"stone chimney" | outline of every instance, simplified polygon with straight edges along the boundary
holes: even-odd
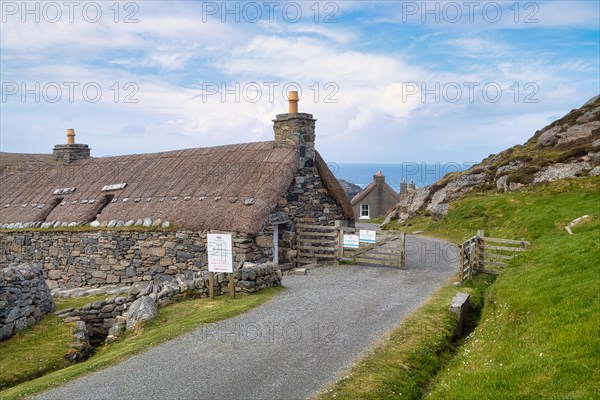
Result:
[[[63,144],[55,145],[53,151],[54,158],[58,161],[67,164],[69,164],[75,160],[89,158],[90,156],[90,149],[88,145],[84,144],[75,144],[75,133],[74,129],[70,128],[71,129],[67,129],[67,144]]]
[[[300,168],[310,168],[314,166],[315,158],[315,121],[312,114],[302,113],[298,113],[298,103],[299,99],[297,91],[290,91],[288,95],[289,105],[289,112],[285,114],[277,114],[274,123],[275,141],[279,144],[289,144],[298,146],[300,155]]]
[[[375,215],[386,211],[384,207],[384,195],[385,177],[380,170],[373,177],[375,184],[374,192],[375,194],[375,198],[372,206],[373,208],[373,212],[376,213]]]
[[[400,193],[401,195],[409,193],[408,192],[408,187],[405,179],[403,177],[400,187]]]
[[[411,179],[409,186],[409,189],[414,190],[416,190],[416,186],[413,180]]]
[[[378,171],[373,177],[373,178],[375,182],[378,187],[382,187],[385,181],[385,176],[383,176],[381,171]]]

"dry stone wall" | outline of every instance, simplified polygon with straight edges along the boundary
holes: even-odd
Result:
[[[206,241],[206,233],[189,231],[144,231],[108,230],[66,231],[25,231],[0,233],[0,265],[11,263],[40,263],[43,267],[43,274],[51,289],[58,287],[65,288],[112,284],[131,284],[143,281],[152,281],[157,274],[174,275],[179,273],[207,271]],[[237,233],[234,238],[235,265],[245,261],[267,261],[266,248],[261,247],[253,236]]]
[[[17,332],[39,321],[46,314],[54,310],[54,306],[49,289],[44,279],[41,265],[16,264],[0,269],[0,340],[7,339]]]
[[[98,345],[108,337],[112,332],[117,331],[120,319],[133,303],[144,296],[148,296],[160,306],[164,306],[170,303],[179,296],[207,297],[209,293],[209,287],[208,272],[199,272],[188,271],[178,275],[156,274],[152,281],[138,283],[130,287],[123,293],[107,297],[106,300],[87,304],[80,308],[63,310],[57,315],[67,322],[84,322],[87,327],[87,334],[92,345]],[[236,292],[250,293],[281,284],[282,272],[271,263],[259,264],[246,263],[243,267],[234,273]],[[229,293],[229,275],[218,272],[215,276],[215,295],[219,295]]]

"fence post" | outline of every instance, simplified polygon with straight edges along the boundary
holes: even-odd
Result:
[[[477,250],[477,271],[483,270],[484,268],[484,230],[478,230],[477,233],[476,252]]]
[[[464,249],[462,244],[459,244],[458,247],[459,252],[460,256],[459,275],[460,282],[462,283],[464,280]]]
[[[469,263],[468,279],[472,279],[473,273],[473,269],[475,264],[474,261],[474,245],[470,245],[469,248]]]
[[[343,237],[344,233],[342,225],[342,221],[336,220],[335,222],[334,220],[334,225],[336,234],[337,252],[337,256],[334,261],[335,265],[339,265],[339,261],[343,256],[344,249],[343,246]]]
[[[405,243],[405,239],[406,235],[403,231],[400,235],[400,269],[405,269],[406,265],[406,253],[405,249],[406,249]]]

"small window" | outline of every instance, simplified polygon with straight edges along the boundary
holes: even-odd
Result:
[[[367,204],[361,204],[360,213],[360,218],[363,219],[368,219],[369,217],[369,205]]]

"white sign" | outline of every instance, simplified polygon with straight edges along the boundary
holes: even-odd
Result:
[[[357,235],[348,235],[344,234],[343,239],[343,244],[344,248],[349,248],[358,249],[359,247],[359,236]]]
[[[210,272],[220,272],[233,273],[233,256],[232,237],[231,233],[217,233],[215,234],[207,233],[207,246],[208,268]]]
[[[359,232],[360,242],[371,243],[375,243],[376,241],[376,231],[370,230],[360,230]]]

